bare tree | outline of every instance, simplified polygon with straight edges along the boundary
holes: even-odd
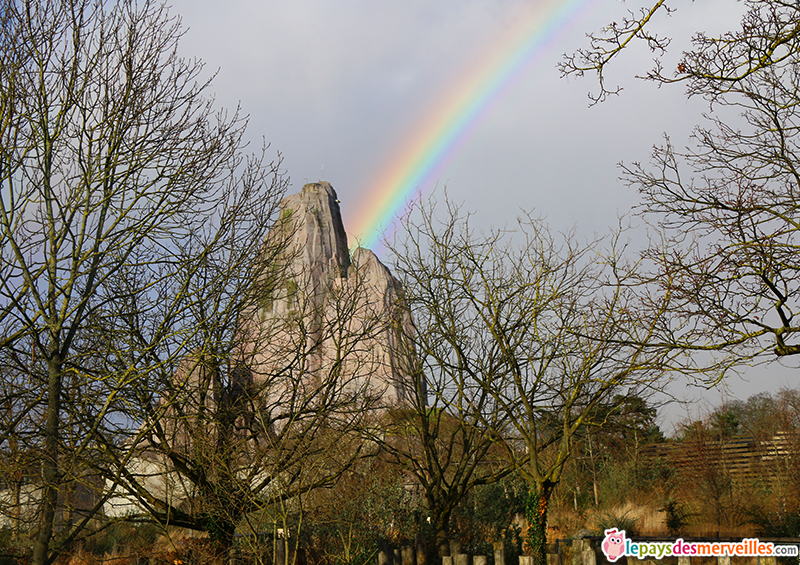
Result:
[[[799,9],[794,3],[777,0],[744,0],[745,12],[740,28],[715,37],[707,35],[701,30],[692,35],[693,49],[684,52],[675,69],[665,68],[662,60],[673,39],[655,32],[657,16],[663,14],[671,15],[677,12],[674,2],[667,0],[654,0],[637,11],[628,10],[599,31],[587,34],[589,46],[565,56],[559,67],[564,76],[583,76],[588,73],[594,73],[598,80],[599,92],[588,95],[594,104],[622,91],[618,86],[608,86],[605,81],[605,70],[622,51],[642,42],[655,54],[653,68],[636,76],[662,84],[681,83],[686,85],[688,97],[697,95],[716,100],[732,93],[745,94],[749,80],[774,68],[785,68],[796,59],[800,45]]]
[[[106,358],[123,360],[121,368],[135,364],[123,356],[148,356],[149,382],[132,400],[139,428],[129,435],[123,452],[106,446],[115,463],[106,475],[131,504],[123,509],[153,518],[164,526],[176,526],[208,532],[220,551],[229,549],[237,528],[253,535],[265,526],[263,517],[273,521],[266,527],[287,530],[289,513],[303,510],[303,498],[314,489],[333,486],[347,469],[370,452],[358,433],[384,409],[390,381],[378,377],[394,372],[377,349],[394,325],[381,289],[375,287],[366,253],[355,254],[352,264],[345,243],[332,258],[310,261],[303,255],[316,247],[305,240],[316,227],[304,224],[304,215],[315,220],[339,214],[335,194],[326,184],[306,185],[302,194],[286,198],[276,225],[259,244],[248,246],[238,239],[220,238],[219,253],[206,253],[205,266],[184,290],[187,300],[181,325],[195,328],[185,349],[192,352],[177,361],[170,340],[154,344],[147,338]],[[141,312],[158,312],[159,301],[148,292],[135,296],[139,302],[129,306],[130,318],[138,320],[123,332],[126,336],[141,325]],[[315,199],[300,211],[288,207],[312,193]]]
[[[800,8],[796,3],[771,0],[748,0],[740,28],[718,37],[695,34],[692,49],[684,53],[674,72],[658,65],[645,77],[660,83],[680,82],[686,85],[688,96],[701,96],[709,102],[714,113],[695,131],[688,149],[676,148],[667,136],[665,143],[654,149],[650,165],[634,164],[623,166],[623,180],[643,193],[643,210],[658,224],[661,234],[647,254],[652,261],[652,282],[670,299],[674,322],[663,328],[662,345],[691,352],[706,351],[710,354],[692,357],[677,368],[699,370],[708,381],[720,380],[731,367],[754,361],[800,354],[796,313],[800,309],[797,260],[798,158],[798,65],[800,57]],[[667,8],[667,2],[658,1],[648,10],[605,28],[587,49],[564,61],[565,73],[581,73],[593,70],[599,73],[631,39],[645,37],[652,11]],[[601,97],[608,93],[601,81]]]
[[[104,477],[109,513],[119,515],[127,510],[137,514],[136,519],[154,519],[163,526],[179,525],[209,532],[214,539],[229,541],[234,532],[226,520],[236,520],[239,511],[236,493],[241,478],[234,473],[243,464],[253,422],[252,406],[259,397],[249,367],[237,352],[242,348],[239,319],[257,298],[254,287],[264,271],[284,249],[285,241],[264,243],[277,202],[275,191],[239,192],[231,187],[226,199],[218,204],[213,223],[186,236],[172,258],[180,269],[144,287],[137,285],[143,273],[130,268],[109,280],[108,291],[115,298],[115,315],[104,318],[92,327],[92,340],[87,349],[94,357],[96,375],[131,375],[125,386],[99,378],[101,394],[118,398],[94,434],[102,456],[92,462],[92,468]],[[123,512],[113,510],[121,491],[128,494]],[[240,186],[258,188],[257,184],[245,182]]]
[[[609,96],[619,94],[622,89],[618,86],[609,86],[606,82],[606,69],[620,52],[638,41],[645,42],[650,50],[660,56],[665,54],[670,43],[670,39],[651,32],[652,22],[656,15],[662,13],[671,14],[675,9],[670,6],[668,0],[654,0],[650,5],[642,8],[637,12],[631,10],[606,26],[598,33],[587,33],[590,43],[589,47],[579,49],[575,53],[564,56],[564,60],[558,65],[563,76],[583,76],[588,73],[594,73],[597,78],[599,91],[595,94],[590,92],[588,96],[592,105],[604,101]],[[656,69],[651,73],[660,75],[661,64],[656,58]]]
[[[441,556],[450,555],[450,519],[454,510],[475,486],[496,482],[514,469],[495,444],[496,432],[504,428],[504,413],[498,410],[492,415],[492,427],[488,429],[483,420],[487,414],[475,415],[472,410],[474,403],[466,400],[454,390],[446,372],[427,366],[432,361],[433,335],[411,330],[404,341],[412,350],[408,355],[418,366],[413,375],[413,394],[408,404],[389,413],[379,428],[372,429],[371,438],[379,444],[387,459],[411,479],[420,488],[430,514],[429,519],[436,532],[437,553]],[[483,391],[483,402],[491,401]]]
[[[114,370],[106,357],[145,341],[154,346],[168,342],[172,356],[184,353],[195,329],[181,324],[189,285],[194,284],[208,254],[204,247],[188,243],[196,233],[217,234],[204,242],[211,249],[234,231],[216,211],[218,205],[263,207],[252,221],[265,225],[282,189],[275,165],[265,165],[262,156],[242,161],[244,121],[237,114],[217,113],[205,94],[209,85],[198,62],[181,59],[176,51],[181,32],[179,21],[154,2],[123,1],[110,4],[84,0],[4,3],[0,32],[0,340],[11,366],[2,378],[24,373],[34,385],[12,416],[13,425],[0,433],[0,444],[5,445],[20,428],[32,429],[24,414],[41,415],[45,424],[32,440],[40,446],[42,462],[40,508],[32,562],[41,565],[52,561],[103,504],[101,496],[73,526],[68,523],[55,544],[60,490],[100,456],[97,450],[112,442],[108,433],[122,425],[115,414],[135,390],[144,390],[152,359],[143,353],[116,356]],[[134,298],[149,293],[161,309],[132,312],[127,307]],[[99,337],[98,330],[114,330]]]
[[[619,394],[631,394],[659,379],[660,359],[638,343],[647,343],[663,311],[648,312],[625,284],[630,272],[621,259],[610,253],[601,256],[598,244],[579,245],[569,237],[558,243],[541,222],[527,218],[520,221],[517,245],[507,239],[511,234],[502,230],[479,236],[469,228],[469,218],[449,203],[440,221],[434,205],[416,210],[418,220],[409,219],[405,239],[395,247],[398,274],[404,283],[418,334],[417,343],[425,342],[425,367],[450,385],[442,400],[456,399],[503,453],[528,483],[529,550],[544,564],[546,522],[549,499],[561,476],[577,433],[601,413],[597,408]]]

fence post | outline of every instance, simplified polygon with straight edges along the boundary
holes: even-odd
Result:
[[[410,546],[402,546],[401,553],[402,565],[415,565],[415,553],[414,549]]]
[[[594,549],[591,544],[591,540],[583,540],[583,550],[581,556],[581,565],[597,565],[597,557]]]
[[[582,555],[584,543],[584,539],[573,539],[571,546],[572,553],[571,554],[571,565],[582,565]]]
[[[519,558],[519,565],[534,565],[534,557],[530,555],[521,555]]]
[[[392,565],[390,555],[391,549],[387,540],[381,539],[378,543],[377,565]]]
[[[494,565],[505,565],[504,543],[501,541],[493,543],[494,553]]]
[[[427,549],[425,536],[421,533],[418,532],[415,538],[415,542],[416,558],[417,565],[427,565]]]
[[[275,540],[275,552],[274,561],[275,565],[286,565],[286,540],[283,538],[279,538]]]
[[[470,565],[470,556],[467,554],[460,553],[454,556],[454,565]]]

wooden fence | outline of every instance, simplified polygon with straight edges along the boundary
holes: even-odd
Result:
[[[776,556],[746,557],[704,557],[674,556],[661,559],[648,558],[641,560],[635,557],[622,557],[612,564],[607,560],[600,547],[603,537],[595,536],[581,539],[558,540],[557,544],[548,544],[547,565],[745,565],[779,565]],[[420,553],[411,545],[391,550],[380,550],[376,565],[427,565],[424,552]],[[442,565],[506,565],[503,548],[495,546],[494,556],[458,554],[442,557]],[[685,538],[686,542],[738,542],[742,539],[698,538]],[[770,541],[776,544],[800,546],[800,539],[765,539],[759,541]],[[519,556],[519,565],[534,565],[533,556]],[[660,542],[674,542],[674,539],[648,538],[635,541]],[[796,561],[797,557],[791,558]]]

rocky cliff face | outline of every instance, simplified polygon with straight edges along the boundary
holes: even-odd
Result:
[[[336,193],[328,182],[306,184],[300,193],[285,198],[281,204],[281,216],[265,243],[264,255],[268,256],[254,306],[241,320],[241,343],[256,386],[262,387],[268,405],[275,406],[298,402],[303,397],[324,395],[325,399],[372,399],[375,406],[386,407],[405,403],[409,394],[407,360],[410,352],[404,347],[403,332],[411,327],[410,315],[403,305],[401,285],[370,250],[359,248],[350,257]]]
[[[347,244],[347,238],[341,217],[338,198],[332,186],[326,182],[306,184],[300,193],[289,196],[283,199],[280,206],[281,214],[279,230],[290,237],[287,255],[290,261],[292,274],[306,278],[311,284],[316,286],[324,282],[346,277],[351,262]]]
[[[160,423],[167,445],[156,439],[143,441],[126,467],[139,486],[121,486],[109,480],[105,486],[112,492],[104,509],[107,515],[118,516],[139,511],[139,488],[144,488],[158,499],[190,512],[198,512],[210,495],[175,469],[173,457],[187,456],[188,466],[202,466],[204,475],[218,481],[228,473],[249,477],[254,484],[268,485],[277,475],[287,480],[308,464],[307,456],[329,441],[335,445],[321,456],[327,468],[335,464],[339,453],[348,453],[348,431],[386,409],[407,404],[412,393],[408,360],[412,358],[403,338],[411,328],[411,315],[404,305],[401,285],[370,250],[358,248],[350,256],[336,193],[329,183],[306,184],[301,193],[283,199],[280,218],[263,244],[257,269],[261,274],[253,292],[252,306],[242,314],[238,324],[232,373],[226,383],[217,361],[199,351],[187,357],[174,375],[176,397],[163,410]]]

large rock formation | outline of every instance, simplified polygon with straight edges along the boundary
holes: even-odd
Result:
[[[385,407],[405,403],[409,393],[406,362],[410,352],[403,347],[402,333],[410,328],[410,315],[403,306],[401,285],[371,251],[359,247],[350,256],[336,192],[328,182],[305,184],[301,193],[286,197],[281,203],[281,217],[264,244],[264,273],[255,291],[258,297],[253,306],[242,318],[240,328],[243,357],[250,368],[255,385],[263,388],[267,404],[274,405],[295,397],[300,389],[310,395],[324,387],[327,393],[355,399],[372,398],[378,406]]]
[[[224,505],[214,497],[218,484],[247,484],[262,498],[270,488],[301,488],[286,483],[298,480],[302,469],[315,467],[310,458],[323,458],[316,473],[346,464],[338,460],[357,451],[346,443],[360,441],[354,431],[361,425],[372,426],[385,409],[405,405],[412,394],[409,365],[411,353],[403,338],[411,328],[410,314],[404,305],[401,285],[370,250],[359,248],[350,254],[335,191],[328,182],[306,184],[301,193],[286,197],[281,203],[281,215],[259,252],[258,277],[247,309],[240,314],[232,359],[216,359],[201,351],[187,357],[173,375],[175,396],[155,406],[161,435],[151,434],[140,441],[126,467],[126,477],[121,488],[109,481],[106,487],[113,492],[104,509],[109,516],[141,511],[143,499],[165,512],[175,508],[193,515],[206,511],[204,504]],[[320,446],[330,442],[337,447],[320,453]]]

